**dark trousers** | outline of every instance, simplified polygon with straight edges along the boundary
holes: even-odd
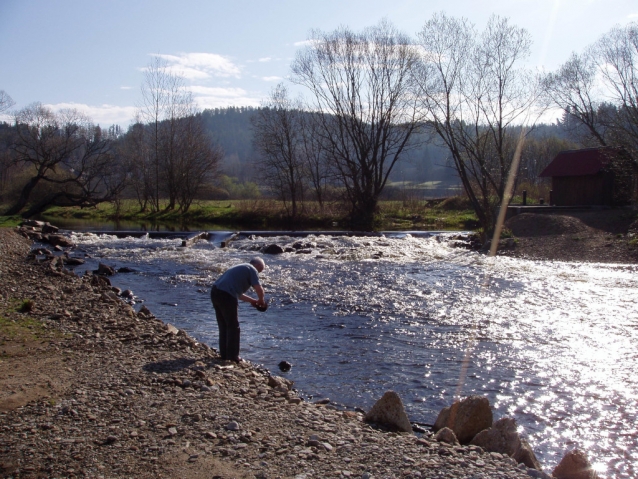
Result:
[[[219,351],[222,360],[230,360],[239,361],[240,337],[240,329],[238,319],[238,300],[230,294],[213,287],[211,291],[211,299],[216,315],[219,331]]]

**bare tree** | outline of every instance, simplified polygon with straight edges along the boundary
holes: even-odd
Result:
[[[318,132],[321,124],[319,115],[314,112],[307,112],[301,118],[301,127],[303,143],[303,152],[305,169],[307,178],[311,185],[314,192],[314,196],[322,211],[326,197],[326,192],[331,180],[334,180],[336,176],[328,157],[328,150],[322,141],[320,134]]]
[[[418,58],[416,50],[408,37],[402,34],[386,21],[357,34],[345,27],[328,33],[315,30],[311,35],[308,47],[299,52],[292,65],[293,81],[309,90],[312,97],[311,110],[317,112],[319,121],[316,131],[344,185],[347,197],[351,204],[351,217],[357,227],[372,228],[379,197],[394,166],[409,145],[412,134],[420,127],[415,99],[410,90],[411,70]]]
[[[544,79],[545,92],[550,104],[562,108],[566,114],[564,120],[574,126],[573,130],[579,134],[575,137],[587,146],[607,146],[622,147],[631,153],[634,158],[638,157],[638,23],[633,22],[624,27],[617,26],[580,54],[575,53],[555,72],[548,74]]]
[[[507,179],[521,133],[521,124],[533,124],[536,118],[529,115],[535,112],[539,89],[534,74],[518,65],[528,56],[531,42],[530,36],[526,30],[510,25],[507,19],[494,16],[490,19],[484,32],[479,35],[473,25],[465,19],[457,19],[439,13],[427,22],[418,37],[422,48],[422,62],[415,71],[424,110],[440,140],[448,147],[456,170],[484,230],[491,231],[495,220],[495,206],[504,200]]]
[[[15,103],[11,97],[3,90],[0,90],[0,114],[1,114],[7,111],[15,105]]]
[[[108,201],[123,188],[124,174],[113,165],[109,141],[102,138],[101,129],[92,124],[88,118],[75,110],[62,110],[56,113],[38,103],[36,103],[15,113],[15,139],[12,146],[15,162],[27,165],[34,173],[22,190],[20,196],[5,214],[11,215],[20,213],[28,203],[32,193],[38,184],[43,182],[56,186],[53,191],[26,212],[24,216],[30,216],[53,204],[69,206],[93,206],[104,201]]]
[[[135,169],[139,176],[138,185],[138,198],[150,195],[153,211],[160,211],[160,199],[164,197],[168,199],[167,210],[173,210],[177,205],[182,212],[188,209],[203,182],[210,178],[220,158],[220,150],[204,133],[192,93],[186,89],[183,78],[170,70],[167,63],[159,57],[155,57],[145,71],[145,80],[142,86],[142,100],[138,113],[139,120],[147,125],[139,131],[146,145],[138,144],[140,148],[137,160],[140,164]]]
[[[278,195],[285,205],[290,201],[291,209],[290,214],[292,218],[297,217],[299,203],[303,200],[305,176],[305,155],[303,107],[300,102],[290,99],[286,87],[280,83],[272,91],[268,100],[256,111],[251,120],[254,132],[254,144],[261,157],[259,164],[264,182]]]
[[[569,59],[555,72],[547,74],[543,79],[543,85],[545,97],[550,105],[558,106],[564,110],[565,114],[563,124],[580,142],[586,145],[596,144],[602,146],[607,146],[607,131],[606,123],[598,113],[601,102],[601,93],[596,81],[596,65],[593,52],[591,48],[581,55],[573,53]]]
[[[205,129],[200,115],[192,114],[180,119],[175,126],[179,133],[176,139],[175,152],[175,168],[176,175],[174,179],[176,186],[176,199],[179,211],[186,213],[203,188],[212,181],[224,156],[222,148],[213,142],[209,137]]]

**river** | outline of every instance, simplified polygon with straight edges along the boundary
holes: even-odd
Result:
[[[342,406],[368,409],[388,389],[400,393],[411,421],[431,425],[442,407],[449,406],[455,397],[476,394],[488,396],[496,418],[512,416],[548,473],[569,449],[584,449],[601,477],[630,478],[638,476],[638,279],[636,266],[547,262],[488,256],[447,246],[446,233],[419,236],[397,233],[366,237],[312,235],[306,238],[252,236],[233,241],[228,248],[219,248],[219,241],[201,241],[191,248],[181,248],[181,239],[121,238],[76,232],[77,251],[90,256],[82,269],[94,269],[98,262],[135,269],[134,273],[114,275],[112,284],[130,290],[158,317],[186,330],[200,340],[216,348],[217,331],[209,295],[210,285],[225,268],[250,259],[263,246],[274,242],[285,247],[301,240],[304,252],[264,256],[267,266],[261,277],[271,304],[266,314],[241,304],[242,356],[294,381],[302,396],[309,399],[328,398]],[[294,364],[290,372],[280,373],[276,365],[284,359]]]

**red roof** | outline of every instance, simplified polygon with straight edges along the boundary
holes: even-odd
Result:
[[[548,166],[540,173],[539,177],[572,176],[576,176],[593,175],[598,173],[621,151],[614,148],[588,148],[590,149],[568,150],[560,152]]]

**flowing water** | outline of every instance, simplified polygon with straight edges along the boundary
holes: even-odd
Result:
[[[432,425],[439,411],[458,396],[487,395],[497,418],[515,417],[522,435],[529,441],[546,471],[550,472],[568,449],[583,448],[601,475],[608,478],[630,478],[638,475],[638,279],[636,266],[567,263],[495,258],[447,246],[444,234],[419,237],[404,233],[369,237],[324,236],[266,238],[257,236],[234,240],[229,248],[218,248],[219,243],[202,241],[191,248],[182,248],[180,239],[119,238],[76,233],[77,246],[91,257],[85,268],[93,270],[99,260],[117,267],[129,266],[137,272],[113,276],[112,284],[133,291],[158,317],[190,332],[194,337],[216,348],[217,328],[209,296],[209,287],[218,275],[232,265],[249,260],[262,246],[272,243],[289,246],[300,240],[305,252],[266,256],[267,269],[260,275],[271,305],[264,314],[241,304],[242,356],[279,374],[276,364],[285,359],[294,365],[287,375],[305,398],[328,398],[343,406],[367,409],[388,389],[400,393],[411,421]]]

